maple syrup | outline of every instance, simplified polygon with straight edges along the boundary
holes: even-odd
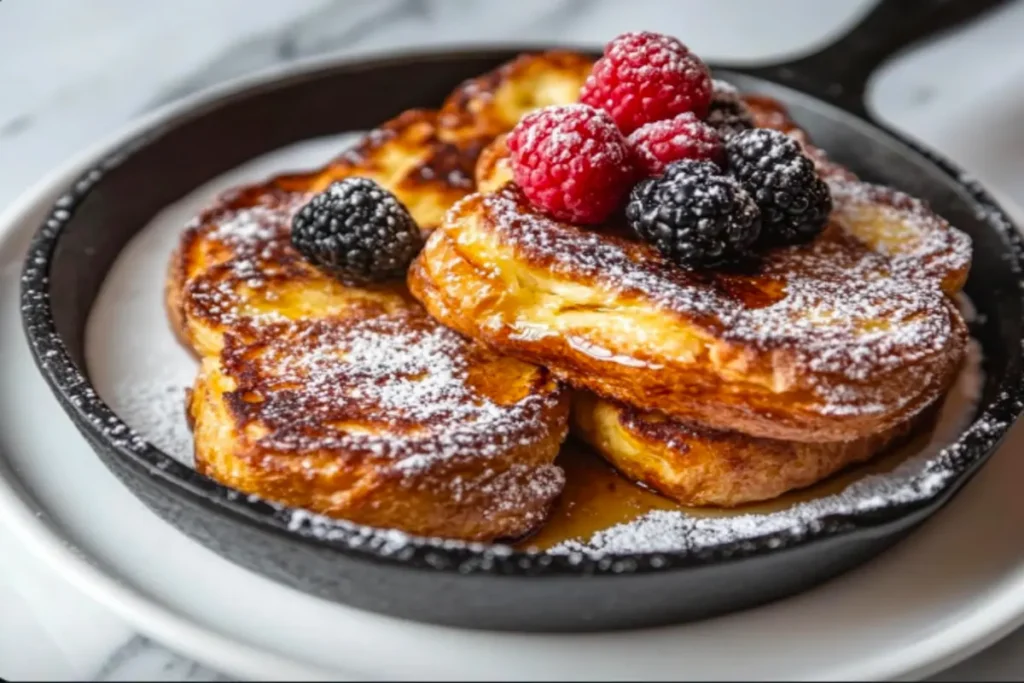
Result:
[[[771,513],[788,508],[798,503],[837,494],[859,479],[869,475],[890,472],[922,449],[932,437],[935,423],[930,423],[907,441],[864,464],[853,466],[807,488],[787,493],[773,500],[731,508],[689,507],[681,505],[640,484],[630,481],[620,474],[591,448],[575,438],[570,439],[563,447],[556,463],[565,470],[566,484],[545,525],[537,532],[517,545],[521,549],[545,550],[570,540],[585,541],[599,531],[635,520],[653,510],[677,510],[693,516],[722,516]]]

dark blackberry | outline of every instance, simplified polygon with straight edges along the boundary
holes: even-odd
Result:
[[[812,240],[823,230],[832,209],[832,201],[828,186],[819,176],[811,159],[804,154],[798,142],[786,134],[770,129],[755,129],[734,135],[725,145],[729,171],[754,198],[761,212],[762,227],[760,240],[766,245],[778,245],[802,243]]]
[[[713,92],[709,112],[705,120],[706,123],[716,129],[723,140],[727,140],[736,134],[754,128],[754,120],[753,115],[742,99],[738,91],[732,84],[719,80],[712,80]]]
[[[672,262],[685,267],[713,266],[737,260],[746,256],[758,237],[760,229],[759,211],[753,199],[736,180],[722,173],[713,162],[684,160],[669,165],[662,176],[641,181],[632,191],[626,210],[626,217],[633,231],[643,240],[652,244]]]
[[[403,278],[409,265],[423,244],[419,228],[402,203],[391,193],[369,178],[351,177],[334,183],[311,199],[293,218],[291,237],[292,245],[311,262],[345,280],[357,283]]]

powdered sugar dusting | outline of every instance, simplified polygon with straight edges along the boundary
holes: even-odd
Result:
[[[562,390],[552,382],[545,388],[524,390],[519,398],[499,405],[480,389],[488,379],[480,376],[505,361],[436,322],[397,287],[373,292],[346,287],[335,304],[351,304],[344,315],[332,316],[320,311],[278,310],[274,296],[278,276],[287,282],[300,278],[312,287],[324,277],[290,245],[290,221],[308,196],[305,192],[259,191],[257,203],[247,204],[244,190],[225,207],[192,226],[203,244],[222,244],[224,253],[213,250],[218,264],[189,281],[185,305],[199,308],[204,321],[226,331],[220,366],[238,385],[224,397],[245,420],[266,430],[257,446],[272,452],[298,454],[329,451],[391,459],[396,470],[410,475],[449,460],[466,457],[489,458],[499,456],[511,447],[531,445],[549,435],[549,410],[561,400]],[[269,294],[258,312],[249,307],[253,291],[266,286]]]
[[[180,461],[191,466],[193,462],[193,438],[185,417],[185,407],[186,385],[172,375],[164,376],[149,377],[145,382],[127,382],[113,390],[115,398],[112,405],[122,419],[136,431],[145,435],[151,443]],[[119,436],[113,426],[111,432],[113,436]]]
[[[133,414],[133,409],[119,407],[126,404],[136,406],[141,417],[138,422],[128,421],[139,433],[148,436],[152,433],[145,425],[153,418],[156,433],[167,426],[165,421],[176,421],[180,427],[185,427],[184,418],[180,397],[186,383],[149,373],[147,368],[147,372],[137,377],[140,381],[151,380],[148,387],[134,386],[129,382],[123,382],[113,392],[135,397],[118,405],[111,398],[111,390],[101,391],[108,403],[114,406],[120,415]],[[316,535],[329,539],[336,538],[354,547],[362,545],[379,549],[386,554],[400,554],[408,551],[419,542],[399,532],[383,530],[373,530],[301,511],[290,512],[293,529],[298,531],[314,529]],[[131,280],[136,283],[145,281],[152,285],[149,308],[162,314],[158,307],[152,307],[151,302],[159,300],[163,282],[163,269],[167,255],[176,239],[182,220],[170,226],[170,232],[163,231],[172,238],[163,248],[142,250],[143,255],[150,254],[150,258],[139,258],[139,264],[148,263],[149,280]],[[505,546],[488,546],[437,541],[439,548],[450,547],[467,548],[482,555],[475,567],[488,569],[494,556],[502,557],[512,551]],[[939,480],[947,484],[948,472],[941,454],[927,461],[931,466],[921,468],[922,490],[937,490]],[[172,341],[161,320],[159,324],[148,326],[134,319],[129,326],[121,325],[116,329],[148,330],[157,332],[151,338]],[[1002,429],[1002,424],[985,418],[977,422],[968,434],[990,433]],[[251,225],[237,231],[239,240],[244,243],[255,237],[253,244],[267,244],[258,238],[259,230]],[[741,527],[752,534],[763,535],[770,526],[761,526],[756,522],[746,525],[737,524],[735,528]],[[797,520],[798,527],[792,533],[797,534],[819,527],[821,522]],[[655,544],[657,548],[668,549],[673,546],[677,549],[694,548],[693,544],[686,541],[681,543]],[[602,553],[608,550],[596,550],[593,543],[576,545],[585,549],[588,554],[593,552]],[[163,403],[152,398],[161,395],[177,396],[174,402]],[[129,443],[134,448],[143,448],[145,444],[140,437],[134,436]],[[94,332],[90,332],[90,347],[94,349],[102,344]],[[155,413],[165,418],[141,415],[146,407],[156,406]],[[711,542],[727,537],[717,532],[705,535]],[[559,550],[573,557],[580,557],[581,553],[563,548]],[[103,328],[106,321],[102,319],[95,323],[90,323],[90,328]],[[107,308],[124,308],[118,300]],[[125,287],[118,286],[112,288],[118,292],[125,292]],[[337,146],[332,142],[328,147],[332,152]],[[904,496],[909,487],[899,488]],[[820,508],[826,513],[830,508],[824,505]],[[96,367],[90,358],[90,370]],[[234,239],[228,234],[224,234],[225,239]],[[124,430],[124,425],[118,425],[117,430]],[[649,546],[642,544],[634,547],[644,548]],[[732,538],[742,535],[738,533],[727,538]],[[264,176],[262,171],[254,177]],[[168,406],[166,412],[160,405]],[[273,168],[281,168],[278,162]],[[999,400],[1007,400],[1004,395]],[[234,232],[234,228],[225,232]]]
[[[958,437],[974,415],[983,382],[980,347],[972,341],[963,370],[944,405],[935,430],[928,444],[890,473],[864,476],[839,493],[799,504],[774,513],[721,516],[698,516],[679,511],[652,511],[633,521],[598,532],[592,538],[565,542],[548,551],[555,554],[583,553],[589,555],[672,552],[687,551],[754,539],[783,532],[796,538],[816,530],[829,516],[865,513],[895,504],[908,503],[929,498],[945,487],[955,471],[948,462],[956,446],[946,446]],[[982,433],[997,427],[990,418],[981,417],[967,431]]]
[[[825,151],[814,145],[805,132],[795,124],[782,104],[770,98],[749,96],[740,100],[753,110],[755,122],[759,127],[777,129],[795,139],[814,163],[819,175],[828,182],[834,205],[833,220],[877,252],[890,258],[894,268],[900,275],[928,284],[944,284],[964,278],[971,263],[972,253],[970,236],[952,227],[923,201],[892,188],[863,182],[848,169],[830,160]],[[723,88],[723,96],[728,97],[728,88]],[[946,291],[954,291],[957,287],[949,287]]]
[[[549,392],[529,392],[506,404],[498,404],[476,387],[487,380],[478,376],[495,357],[414,309],[390,315],[350,321],[298,321],[272,329],[265,342],[247,345],[229,336],[221,359],[225,370],[239,385],[226,399],[236,404],[246,420],[260,423],[269,431],[258,440],[259,447],[282,453],[307,453],[328,450],[365,453],[394,460],[396,469],[409,473],[420,471],[440,461],[461,457],[494,457],[517,445],[529,446],[549,434],[544,415],[559,401],[560,393],[553,385]],[[259,400],[245,399],[256,393]]]
[[[953,228],[919,199],[893,189],[840,177],[830,177],[828,181],[835,205],[834,218],[856,237],[863,240],[874,250],[890,259],[896,272],[903,277],[925,283],[942,284],[945,279],[966,274],[972,260],[972,243],[968,234]],[[887,226],[883,231],[877,226]]]
[[[218,294],[227,327],[247,333],[276,331],[282,336],[267,347],[250,347],[252,365],[280,376],[262,388],[270,394],[263,402],[271,419],[316,426],[315,414],[295,415],[297,404],[315,409],[318,401],[327,406],[326,419],[341,417],[332,434],[320,432],[322,446],[346,449],[337,453],[340,468],[348,457],[377,457],[381,473],[398,476],[401,485],[429,485],[439,497],[490,515],[521,519],[524,526],[542,522],[546,502],[561,490],[565,476],[559,468],[534,461],[508,464],[503,448],[532,447],[543,437],[556,444],[565,425],[564,390],[543,380],[542,371],[518,364],[514,366],[433,321],[405,293],[384,294],[387,306],[367,305],[365,317],[333,329],[316,321],[253,314],[237,305],[245,303],[245,291],[225,287]],[[280,154],[247,171],[251,175],[217,183],[244,188],[225,193],[217,207],[190,221],[220,188],[204,188],[165,211],[124,249],[108,277],[89,322],[89,372],[117,416],[103,427],[113,442],[135,449],[148,449],[150,443],[192,466],[192,436],[186,417],[186,390],[195,380],[196,360],[169,331],[163,302],[167,262],[182,236],[181,226],[202,237],[203,262],[229,276],[227,280],[256,289],[280,276],[311,268],[290,246],[288,223],[307,195],[278,188],[257,194],[244,182],[281,169]],[[409,537],[397,531],[375,530],[270,503],[276,514],[290,517],[292,528],[386,552],[409,550]],[[286,376],[314,378],[301,397],[287,397]],[[439,466],[455,470],[456,476],[416,477]],[[480,545],[481,559],[500,556],[503,551]],[[286,360],[273,356],[291,342],[295,353]],[[261,502],[255,497],[231,490],[229,498]],[[335,153],[337,142],[317,145],[317,151]],[[269,434],[270,438],[296,436],[285,431]],[[302,166],[309,155],[284,164]],[[306,453],[295,451],[296,461],[303,464]]]
[[[962,342],[962,327],[937,284],[907,277],[901,269],[836,224],[811,244],[774,249],[765,254],[755,273],[699,273],[674,267],[648,246],[551,220],[530,209],[516,187],[509,186],[480,200],[500,241],[522,258],[576,283],[591,283],[608,296],[624,300],[638,298],[661,311],[673,314],[723,340],[772,358],[784,353],[803,374],[796,380],[816,394],[817,410],[825,414],[884,414],[919,398],[906,387],[925,389],[936,384],[931,374],[948,368],[947,354],[958,351]],[[867,381],[889,373],[890,382]],[[761,299],[755,306],[748,302],[751,295]]]
[[[257,205],[244,210],[237,211],[221,222],[208,233],[208,237],[241,250],[254,248],[257,244],[269,244],[287,225],[287,216],[272,207]]]
[[[712,126],[725,138],[729,138],[738,133],[754,127],[754,116],[740,94],[736,87],[729,83],[718,79],[712,79],[712,98],[708,114],[705,119],[706,123]]]
[[[240,309],[244,303],[239,288],[260,289],[266,285],[268,278],[280,274],[311,273],[313,269],[291,248],[289,235],[292,218],[308,197],[306,193],[276,194],[272,200],[217,213],[203,221],[193,221],[186,229],[196,238],[220,244],[225,254],[215,254],[218,264],[195,276],[187,285],[186,305],[191,307],[211,324],[220,327],[238,324],[244,317],[248,323],[257,325],[282,321],[284,316],[272,309],[258,312],[250,310],[243,316]]]

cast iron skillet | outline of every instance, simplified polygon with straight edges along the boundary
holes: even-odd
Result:
[[[866,80],[876,65],[905,44],[969,18],[995,2],[972,0],[889,0],[878,5],[851,33],[817,54],[783,65],[717,71],[743,89],[779,97],[822,147],[867,179],[888,183],[928,200],[936,210],[973,237],[975,266],[966,290],[984,316],[973,332],[984,348],[987,379],[977,421],[946,454],[941,466],[951,476],[939,493],[910,503],[892,503],[871,513],[838,514],[786,531],[683,552],[595,557],[522,554],[503,548],[414,539],[340,523],[325,527],[305,522],[287,510],[249,500],[180,464],[130,431],[92,389],[85,373],[84,330],[96,293],[118,252],[157,212],[211,178],[255,156],[296,141],[343,131],[367,129],[409,107],[437,105],[456,84],[537,46],[410,55],[307,69],[217,97],[163,121],[100,162],[62,196],[30,247],[23,278],[24,324],[37,364],[67,412],[104,462],[139,498],[176,527],[236,563],[314,595],[390,615],[461,627],[541,631],[625,628],[690,620],[758,604],[803,590],[865,560],[892,544],[945,503],[990,455],[1022,408],[1022,357],[1021,238],[989,196],[944,161],[873,123],[862,101]]]

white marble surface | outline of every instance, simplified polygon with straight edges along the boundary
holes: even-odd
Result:
[[[183,0],[171,3],[127,0],[0,0],[0,208],[66,158],[113,131],[136,115],[195,90],[246,73],[318,54],[362,54],[418,46],[529,40],[598,43],[625,29],[651,28],[677,34],[708,59],[744,61],[773,60],[812,49],[856,19],[872,0],[629,0],[517,0],[511,3],[482,0]],[[1017,47],[1024,24],[1024,2],[1016,2],[986,19],[893,60],[876,75],[871,88],[871,107],[880,117],[949,155],[1003,196],[1024,202],[1024,129],[1018,123],[1024,110],[1024,52]],[[0,677],[12,679],[201,680],[218,676],[150,643],[59,579],[0,532]],[[1024,679],[1024,633],[1019,633],[945,675],[943,679]]]

